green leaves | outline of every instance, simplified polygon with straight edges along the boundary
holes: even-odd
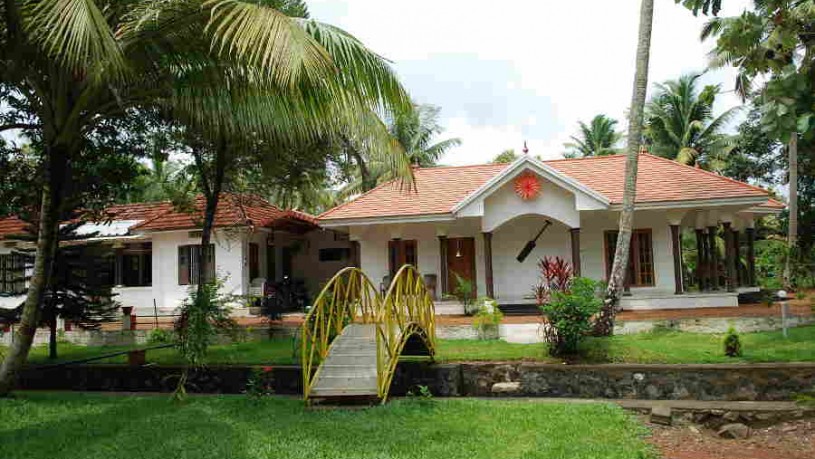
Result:
[[[211,17],[205,31],[211,34],[213,48],[223,56],[229,58],[237,58],[255,67],[266,70],[276,82],[284,86],[296,85],[303,76],[315,79],[329,77],[334,69],[329,55],[324,48],[299,26],[296,20],[270,7],[236,0],[210,0],[204,2],[203,6],[210,9]]]
[[[125,66],[123,56],[103,13],[93,0],[44,0],[39,2],[26,2],[30,12],[27,16],[26,28],[34,41],[39,43],[47,53],[75,72],[86,72],[90,67],[103,66],[119,73]]]

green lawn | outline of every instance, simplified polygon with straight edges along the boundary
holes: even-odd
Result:
[[[723,352],[722,335],[669,332],[661,332],[614,336],[610,338],[587,338],[581,347],[583,352],[580,361],[586,363],[722,363],[815,361],[815,326],[790,329],[788,338],[784,338],[781,332],[768,332],[746,333],[741,335],[743,356],[739,358],[726,357]],[[555,361],[547,356],[542,344],[514,344],[501,341],[442,340],[439,345],[439,359],[445,361],[505,361],[510,360]]]
[[[741,334],[744,354],[742,358],[728,358],[723,355],[722,336],[718,335],[671,332],[647,333],[606,338],[587,338],[583,345],[583,357],[579,360],[585,363],[625,362],[630,363],[725,363],[760,362],[815,361],[815,326],[789,329],[789,338],[783,338],[781,332],[767,332]],[[548,357],[542,344],[515,344],[499,341],[455,340],[439,340],[437,360],[444,362],[467,361],[527,361],[560,362]],[[298,364],[296,344],[290,339],[275,339],[268,341],[260,341],[214,346],[210,348],[208,360],[209,364]],[[61,343],[59,347],[60,361],[80,359],[128,349],[121,347],[87,347]],[[163,364],[176,364],[183,363],[174,349],[163,349],[148,352],[148,361]],[[33,363],[49,363],[46,346],[37,346],[32,351],[29,361]],[[95,363],[125,363],[126,357],[120,356]]]
[[[24,394],[15,399],[0,400],[0,442],[3,459],[48,459],[56,457],[67,459],[268,458],[282,459],[293,458],[468,458],[616,458],[625,459],[655,457],[643,438],[647,433],[646,428],[616,406],[600,404],[531,403],[527,402],[462,399],[429,400],[395,400],[386,405],[360,410],[307,410],[299,400],[272,397],[253,399],[242,396],[193,397],[183,404],[170,402],[167,397],[131,397],[73,394]]]

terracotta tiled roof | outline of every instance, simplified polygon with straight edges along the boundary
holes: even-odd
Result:
[[[506,164],[485,165],[450,167],[422,168],[414,169],[415,189],[409,190],[403,187],[397,182],[389,182],[381,185],[349,202],[334,208],[319,216],[318,219],[359,218],[396,215],[402,216],[449,213],[454,206],[505,168]]]
[[[401,189],[395,183],[386,183],[362,195],[319,216],[319,220],[328,220],[385,217],[401,217],[450,213],[455,206],[471,193],[505,169],[508,165],[480,165],[475,166],[423,168],[414,170],[416,191],[410,192]],[[766,190],[712,173],[649,154],[640,154],[637,194],[637,203],[651,203],[769,196]],[[622,203],[625,173],[625,155],[612,155],[592,158],[552,160],[544,163],[606,197],[613,205]]]
[[[713,173],[650,154],[641,154],[638,168],[637,189],[637,203],[648,203],[678,201],[686,201],[768,196],[768,192],[760,188]],[[625,175],[625,165],[626,159],[624,155],[605,156],[581,159],[546,161],[547,164],[607,197],[614,204],[622,203]]]
[[[758,207],[764,208],[775,209],[782,209],[786,208],[786,204],[775,199],[769,199],[767,202],[760,205]]]
[[[15,216],[9,216],[11,217],[0,218],[0,240],[1,240],[10,236],[24,234],[26,231],[28,224],[24,221]]]
[[[214,227],[227,227],[251,225],[261,227],[274,226],[280,223],[287,224],[299,224],[312,226],[316,225],[316,220],[313,216],[300,212],[283,210],[256,196],[223,193],[220,198],[220,202],[215,214]],[[193,212],[182,212],[171,209],[133,227],[134,230],[145,231],[161,231],[195,229],[201,228],[203,220],[203,213],[206,202],[204,196],[199,196],[195,199]]]
[[[216,211],[215,226],[219,227],[252,225],[260,227],[273,227],[291,231],[302,231],[314,228],[317,224],[316,218],[303,212],[281,209],[258,197],[225,193],[221,196],[221,203]],[[205,202],[204,197],[200,196],[195,199],[196,212],[190,213],[176,211],[170,202],[140,203],[117,205],[106,208],[100,218],[111,221],[136,221],[129,230],[141,230],[158,231],[195,229],[201,227]],[[7,236],[25,233],[26,223],[16,217],[0,218],[0,240]]]
[[[165,201],[161,202],[147,203],[139,203],[116,205],[111,206],[105,209],[104,214],[113,220],[138,220],[142,221],[149,220],[172,209],[172,203]]]

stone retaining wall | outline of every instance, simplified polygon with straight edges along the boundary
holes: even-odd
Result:
[[[511,396],[626,399],[762,401],[791,400],[795,395],[815,389],[815,364],[685,365],[567,365],[520,363],[485,363],[433,364],[417,362],[399,363],[392,385],[391,395],[399,396],[420,385],[427,386],[436,396]],[[106,365],[89,365],[53,368],[29,367],[21,374],[20,388],[46,390],[153,391],[171,392],[174,388],[182,367]],[[241,393],[254,373],[270,380],[276,394],[301,394],[301,376],[299,367],[291,366],[263,367],[237,366],[213,366],[190,373],[190,392],[227,393]],[[501,383],[514,389],[500,394],[493,393],[493,385]]]

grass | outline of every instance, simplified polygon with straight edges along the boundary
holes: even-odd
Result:
[[[133,397],[75,394],[24,394],[20,398],[0,400],[0,438],[4,459],[33,459],[59,457],[63,459],[174,458],[273,458],[277,459],[300,458],[469,458],[618,458],[622,459],[654,457],[653,450],[643,441],[646,428],[616,406],[601,404],[532,403],[526,402],[461,399],[431,400],[397,400],[385,405],[362,410],[307,410],[301,401],[271,397],[256,399],[239,396],[193,397],[183,404],[172,403],[165,397]]]
[[[658,332],[616,336],[609,338],[587,338],[582,345],[583,355],[580,360],[584,363],[725,363],[815,361],[815,325],[789,329],[789,338],[784,338],[781,332],[744,333],[741,337],[744,355],[738,359],[724,356],[722,343],[723,335],[673,332]],[[438,340],[437,360],[444,362],[469,361],[534,361],[558,363],[561,361],[549,358],[543,344],[517,344],[494,340]],[[299,363],[296,345],[290,338],[211,346],[207,361],[211,364],[235,364],[282,365]],[[59,343],[59,361],[76,360],[126,350],[128,347],[88,347]],[[161,364],[183,364],[177,352],[171,348],[147,352],[148,361]],[[49,363],[46,345],[33,347],[29,360],[32,363]],[[126,355],[95,362],[96,363],[126,363]]]
[[[725,357],[723,350],[723,334],[702,334],[675,332],[660,332],[613,336],[609,338],[588,338],[581,344],[582,354],[580,362],[585,363],[746,363],[773,362],[806,362],[815,361],[815,325],[789,329],[788,338],[784,338],[781,332],[761,332],[740,334],[744,356],[736,358]],[[439,347],[439,359],[445,361],[520,361],[561,362],[548,357],[542,344],[514,344],[501,341],[441,340]]]

